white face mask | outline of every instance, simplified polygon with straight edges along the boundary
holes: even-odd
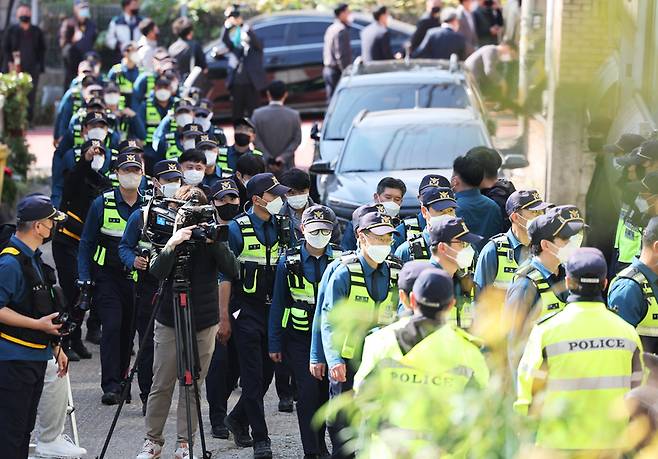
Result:
[[[470,245],[465,248],[459,251],[455,259],[456,263],[460,269],[465,269],[471,266],[475,255],[475,250]]]
[[[206,164],[209,166],[215,164],[217,159],[218,154],[217,151],[213,150],[204,150],[204,154],[206,158]]]
[[[194,186],[198,185],[203,179],[205,174],[204,171],[190,170],[184,170],[183,173],[183,177],[186,184]]]
[[[581,247],[583,240],[584,236],[580,233],[579,233],[569,238],[568,243],[564,247],[560,247],[557,252],[556,255],[562,265],[566,264],[569,259],[574,252],[576,250]]]
[[[155,91],[155,98],[159,101],[164,102],[169,100],[171,96],[170,90],[166,89],[159,89]]]
[[[142,174],[129,173],[127,174],[118,174],[118,179],[121,186],[122,187],[128,190],[136,190],[140,185],[142,178]]]
[[[102,168],[106,158],[102,157],[104,156],[94,155],[92,160],[91,162],[91,166],[92,170],[97,171],[98,171]]]
[[[383,263],[386,258],[387,258],[391,251],[391,245],[372,245],[368,244],[366,248],[366,252],[369,257],[378,264]]]
[[[172,198],[176,192],[177,192],[181,185],[177,182],[174,182],[170,183],[162,184],[160,189],[161,189],[162,194],[167,198]]]
[[[325,236],[324,234],[313,235],[308,232],[304,232],[304,238],[308,244],[312,247],[317,249],[321,249],[327,246],[331,239],[332,235],[330,234]]]
[[[205,132],[209,131],[209,130],[211,126],[211,122],[209,118],[201,117],[195,117],[194,120],[195,123],[200,125],[201,126],[203,131]],[[210,115],[208,116],[213,116],[211,115]]]
[[[287,197],[287,202],[293,209],[298,210],[302,209],[306,206],[308,202],[309,194],[303,194],[297,195]]]
[[[129,54],[129,58],[134,64],[139,65],[139,64],[141,60],[139,55],[137,52],[133,52]]]
[[[98,140],[104,143],[107,133],[106,129],[102,128],[92,128],[88,130],[87,135],[88,139],[93,140]]]
[[[432,227],[437,227],[444,219],[451,218],[455,218],[451,215],[450,215],[444,214],[446,215],[439,215],[430,217],[429,222],[429,226]]]
[[[392,217],[396,217],[399,213],[400,209],[400,205],[392,201],[387,201],[382,203],[385,209],[387,214]]]
[[[195,141],[192,137],[191,139],[185,139],[182,141],[182,145],[184,150],[194,149],[195,145]]]
[[[104,100],[107,105],[115,106],[119,104],[120,98],[120,94],[118,93],[109,93],[104,95]]]
[[[283,206],[283,201],[281,197],[277,197],[276,199],[272,201],[267,203],[265,207],[268,212],[272,215],[277,215],[280,211]]]
[[[193,115],[188,113],[183,113],[176,115],[175,119],[178,126],[183,127],[189,124],[193,123],[194,119]]]

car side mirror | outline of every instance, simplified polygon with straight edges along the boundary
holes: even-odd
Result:
[[[528,167],[529,163],[527,159],[524,155],[518,154],[508,154],[503,157],[503,161],[501,169],[516,169]]]
[[[331,161],[316,161],[309,167],[309,172],[318,175],[325,175],[334,174],[334,170],[331,165]]]
[[[318,142],[320,141],[320,128],[317,122],[314,122],[311,128],[310,134],[310,138],[315,141]]]

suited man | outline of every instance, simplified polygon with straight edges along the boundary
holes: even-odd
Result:
[[[483,46],[489,44],[498,44],[499,40],[499,35],[503,28],[504,22],[501,8],[497,0],[479,0],[479,5],[473,12],[476,25],[476,30],[478,37],[478,45]]]
[[[446,8],[441,13],[442,24],[440,28],[430,30],[417,50],[412,53],[412,58],[450,59],[452,54],[456,54],[462,62],[467,56],[467,45],[465,37],[458,33],[459,29],[459,22],[456,9],[452,8]]]
[[[237,6],[227,8],[225,12],[226,19],[221,39],[229,51],[228,56],[228,73],[226,83],[233,101],[232,114],[234,121],[245,116],[250,117],[254,110],[260,103],[260,93],[267,85],[263,59],[263,43],[248,24],[245,24]]]
[[[393,55],[390,42],[390,33],[387,28],[390,17],[386,6],[379,6],[373,13],[374,22],[370,24],[361,31],[361,53],[362,59],[366,62],[381,60],[393,59]]]
[[[474,50],[478,47],[478,36],[477,36],[475,19],[473,12],[477,6],[477,0],[460,0],[460,4],[457,9],[457,11],[459,22],[459,33],[465,37],[468,47],[468,55],[472,54]]]
[[[334,91],[338,84],[343,70],[352,63],[352,53],[350,41],[350,34],[349,30],[350,14],[349,6],[344,3],[339,3],[334,10],[335,20],[327,29],[324,36],[323,57],[323,77],[325,84],[327,100],[330,101]]]
[[[255,110],[251,119],[255,127],[256,134],[255,147],[263,153],[263,158],[272,173],[278,175],[294,166],[294,154],[301,141],[301,120],[298,112],[284,105],[287,94],[286,86],[282,81],[274,80],[268,87],[267,94],[269,101],[268,105]]]
[[[426,35],[428,30],[439,27],[441,26],[439,17],[442,5],[442,0],[427,0],[426,5],[426,12],[421,17],[417,23],[416,28],[410,40],[410,52],[414,52],[419,47]]]

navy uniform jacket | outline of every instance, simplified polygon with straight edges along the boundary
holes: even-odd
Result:
[[[647,307],[642,290],[638,283],[630,279],[620,278],[611,285],[608,295],[608,302],[609,308],[613,310],[628,323],[635,327],[643,320],[647,313]],[[658,276],[646,265],[637,258],[631,264],[631,266],[639,269],[646,277],[655,294],[658,289]]]
[[[496,244],[492,241],[488,241],[482,250],[477,261],[474,280],[476,284],[478,292],[482,290],[486,287],[494,283],[498,270],[498,258]],[[523,246],[510,229],[505,234],[509,241],[513,251],[515,261],[519,267],[525,261],[524,254],[527,254],[527,249],[525,252]]]
[[[384,60],[393,59],[393,55],[390,42],[390,33],[388,29],[377,22],[373,22],[361,31],[361,55],[364,61],[367,62],[378,60]]]
[[[465,37],[448,27],[441,27],[432,29],[427,32],[423,41],[419,46],[412,54],[413,58],[450,59],[452,54],[457,54],[461,62],[467,58],[467,45]]]
[[[482,249],[484,243],[494,236],[502,232],[502,218],[500,209],[494,201],[482,195],[479,189],[471,189],[455,193],[455,197],[457,202],[456,215],[463,219],[470,231],[484,238],[480,246],[476,247],[478,251]]]

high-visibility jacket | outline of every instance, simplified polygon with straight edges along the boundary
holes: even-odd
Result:
[[[628,414],[624,407],[623,397],[631,388],[632,384],[638,384],[642,381],[641,342],[635,329],[607,308],[602,301],[579,301],[567,304],[563,310],[548,317],[536,324],[531,333],[518,369],[517,400],[513,406],[518,412],[526,414],[534,399],[533,386],[537,387],[538,383],[545,383],[536,441],[538,445],[545,448],[565,450],[603,450],[621,447],[622,434],[628,422]]]
[[[647,306],[647,312],[645,316],[636,328],[639,335],[653,337],[658,337],[658,302],[656,299],[656,295],[652,288],[650,283],[646,277],[637,267],[629,266],[620,272],[612,281],[611,286],[620,278],[630,279],[638,284],[642,292],[644,300]]]
[[[118,246],[126,227],[127,222],[120,214],[118,210],[114,189],[103,193],[103,219],[97,246],[96,251],[93,257],[93,261],[100,266],[109,266],[115,268],[123,268],[118,253]]]
[[[527,277],[534,285],[540,297],[540,302],[541,302],[539,314],[537,317],[540,320],[550,314],[558,311],[564,308],[565,304],[557,295],[542,273],[536,267],[531,264],[528,264],[517,270],[514,280],[516,280],[521,277]]]
[[[156,106],[153,97],[146,98],[145,122],[146,128],[146,134],[145,145],[151,145],[153,140],[153,136],[158,126],[162,120],[162,117]]]
[[[518,268],[518,264],[515,259],[514,254],[514,250],[508,238],[505,234],[500,234],[495,236],[490,240],[494,242],[496,249],[498,269],[493,285],[496,287],[503,289],[507,289],[514,278],[514,276]]]
[[[635,226],[630,220],[632,213],[630,207],[625,204],[622,207],[617,225],[614,248],[618,253],[618,263],[630,264],[636,256],[638,256],[641,250],[642,228]]]

